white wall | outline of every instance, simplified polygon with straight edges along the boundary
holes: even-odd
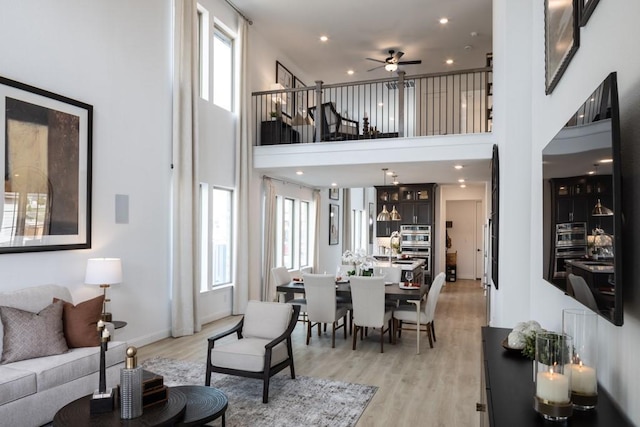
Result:
[[[56,283],[70,287],[77,301],[100,292],[83,284],[87,258],[105,256],[122,258],[124,282],[108,290],[114,319],[127,321],[129,326],[118,331],[118,339],[131,340],[138,344],[150,342],[167,335],[170,326],[169,293],[169,192],[171,172],[171,2],[154,0],[90,2],[78,0],[62,0],[54,2],[0,0],[0,75],[90,104],[94,107],[93,141],[92,232],[92,249],[82,250],[0,255],[0,291],[47,283]],[[129,224],[115,224],[114,203],[115,194],[129,195]]]
[[[494,132],[499,139],[501,172],[500,231],[500,289],[494,293],[492,316],[494,325],[508,327],[521,320],[536,319],[547,329],[557,330],[561,329],[561,309],[580,306],[576,302],[542,279],[542,180],[541,151],[577,108],[611,71],[617,71],[621,111],[623,167],[624,178],[623,195],[626,220],[623,260],[624,266],[624,326],[616,327],[603,319],[598,319],[599,347],[598,379],[635,424],[640,424],[640,408],[636,404],[640,399],[640,370],[635,356],[640,352],[640,311],[636,278],[640,273],[636,260],[639,234],[634,223],[640,184],[637,174],[639,150],[636,146],[640,130],[640,64],[635,47],[640,31],[636,21],[640,13],[640,4],[636,2],[600,2],[586,27],[581,28],[579,49],[552,94],[545,96],[544,67],[544,19],[543,2],[533,3],[526,0],[494,0],[494,65],[495,113]],[[529,224],[529,235],[523,232],[523,224]]]

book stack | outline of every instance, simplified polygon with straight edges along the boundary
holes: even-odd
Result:
[[[147,370],[143,370],[143,377],[142,386],[143,400],[142,398],[143,409],[157,404],[166,402],[168,399],[169,391],[168,387],[163,384],[163,377]]]

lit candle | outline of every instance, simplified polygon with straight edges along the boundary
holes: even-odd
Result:
[[[102,319],[97,322],[97,328],[98,330],[102,330],[104,328],[105,324]]]
[[[102,338],[104,339],[108,339],[110,336],[109,330],[108,329],[104,329],[102,332]]]
[[[563,374],[555,373],[550,368],[549,372],[538,372],[536,379],[536,396],[541,399],[557,403],[566,403],[570,401],[569,388],[569,378]]]
[[[572,364],[571,367],[572,372],[571,381],[571,391],[587,395],[597,395],[597,383],[596,372],[593,368],[586,366],[580,362],[577,364]]]

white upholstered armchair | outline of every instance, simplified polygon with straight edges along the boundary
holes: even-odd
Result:
[[[263,403],[268,403],[269,378],[289,366],[292,378],[295,379],[295,374],[291,338],[291,334],[295,326],[299,313],[300,307],[295,305],[269,302],[249,301],[244,317],[234,328],[208,339],[208,346],[205,385],[211,386],[211,373],[215,372],[258,379],[263,379]],[[216,340],[237,333],[237,340],[227,341],[220,343],[216,346]]]

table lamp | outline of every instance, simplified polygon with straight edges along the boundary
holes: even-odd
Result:
[[[94,285],[99,285],[103,290],[104,295],[103,310],[101,317],[102,321],[110,322],[112,319],[112,315],[106,311],[106,303],[110,301],[106,296],[107,288],[112,284],[117,284],[122,282],[122,271],[120,258],[94,258],[88,260],[86,269],[85,284]]]

